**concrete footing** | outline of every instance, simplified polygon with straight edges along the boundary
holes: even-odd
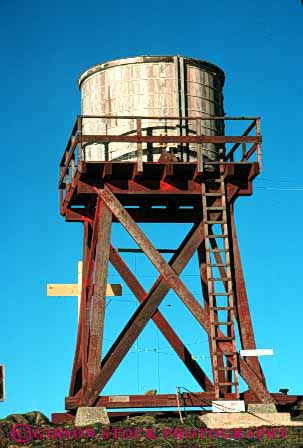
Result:
[[[101,407],[81,407],[77,409],[77,411],[75,421],[75,426],[85,426],[92,425],[96,423],[100,423],[105,425],[109,425],[110,423],[106,409],[107,408]]]
[[[248,404],[247,407],[247,412],[252,414],[273,413],[277,413],[277,409],[275,404],[271,403],[267,404]]]
[[[290,413],[266,412],[255,412],[251,414],[247,412],[242,412],[238,413],[208,413],[199,417],[206,426],[211,429],[224,428],[228,429],[239,428],[250,428],[264,426],[286,426],[284,427],[293,426],[303,426],[303,422],[293,421],[291,419]]]

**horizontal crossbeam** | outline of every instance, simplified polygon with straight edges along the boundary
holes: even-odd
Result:
[[[167,136],[156,136],[134,135],[83,135],[81,134],[76,137],[77,142],[96,143],[126,142],[131,143],[261,143],[263,139],[259,136],[196,136],[192,135],[182,136],[177,136],[173,135]]]
[[[177,407],[178,405],[176,394],[162,394],[158,395],[132,395],[128,396],[124,395],[120,396],[109,396],[99,397],[96,403],[96,406],[103,406],[109,409],[111,409],[134,407],[142,408],[147,407]],[[215,399],[215,395],[214,392],[199,392],[197,393],[185,393],[179,398],[181,406],[193,407],[206,407],[211,405],[211,401]]]
[[[47,296],[60,296],[65,297],[71,296],[69,297],[79,296],[79,284],[47,284]],[[122,296],[122,288],[121,284],[107,284],[106,291],[106,296],[110,297],[115,296]]]

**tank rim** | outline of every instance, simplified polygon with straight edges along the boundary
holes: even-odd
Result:
[[[109,68],[121,65],[125,65],[131,63],[156,62],[172,62],[174,57],[183,57],[186,62],[190,62],[201,68],[204,68],[217,74],[221,77],[222,87],[223,87],[225,79],[225,75],[222,69],[216,65],[207,61],[196,58],[180,55],[174,55],[176,56],[168,55],[142,55],[138,56],[131,56],[123,58],[115,59],[96,64],[85,70],[78,78],[78,85],[80,89],[82,84],[88,77],[100,71],[105,70]]]

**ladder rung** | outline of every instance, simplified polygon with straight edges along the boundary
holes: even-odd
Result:
[[[223,325],[227,326],[231,326],[232,324],[232,322],[212,322],[213,325],[218,326]]]
[[[228,296],[232,295],[232,291],[228,292],[212,292],[208,294],[211,296]]]
[[[205,223],[208,224],[226,224],[227,222],[223,220],[215,221],[210,220],[206,220]]]
[[[208,265],[207,263],[207,266],[212,267],[227,267],[231,265],[227,263],[216,263],[218,264],[213,263],[209,263]]]
[[[206,207],[207,211],[215,210],[220,211],[226,210],[226,207],[218,206],[208,206]]]
[[[224,371],[228,371],[237,370],[237,367],[221,367],[216,370]]]
[[[219,355],[232,356],[236,357],[237,355],[237,353],[235,352],[213,352],[215,353],[213,354],[218,356]]]
[[[227,238],[228,236],[229,235],[222,234],[220,235],[216,234],[212,234],[210,235],[205,235],[205,237],[210,239],[211,238]]]
[[[228,252],[229,250],[230,249],[221,248],[223,249],[219,248],[213,249],[211,248],[206,249],[207,251],[212,252]]]
[[[217,307],[208,307],[213,310],[220,311],[227,310],[225,311],[232,310],[234,309],[234,307],[228,307],[221,306]]]
[[[234,385],[238,385],[238,382],[224,382],[220,383],[222,382],[216,384],[220,385],[218,386],[223,386]]]
[[[219,193],[213,192],[209,193],[205,193],[205,196],[215,196],[213,197],[223,196],[222,192],[217,192]]]
[[[230,281],[233,279],[226,277],[212,277],[207,280],[216,281]]]
[[[220,355],[231,356],[235,356],[238,354],[235,352],[214,352],[213,354],[217,356]]]
[[[235,339],[234,337],[230,336],[219,336],[212,338],[217,341],[230,341]]]

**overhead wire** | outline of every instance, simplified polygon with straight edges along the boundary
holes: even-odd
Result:
[[[263,185],[256,185],[257,190],[258,189],[262,189],[274,191],[303,191],[303,187],[297,185],[301,182],[298,178],[298,180],[292,178],[284,179],[276,179],[262,178],[258,180],[258,184],[260,182],[271,182],[275,184],[271,186]],[[280,183],[285,184],[283,185],[279,185]],[[298,183],[294,186],[293,186],[295,182],[295,184]],[[293,184],[291,185],[286,185],[288,184]]]
[[[274,187],[270,187],[256,186],[255,188],[268,190],[277,191],[303,191],[303,189],[302,187],[298,188],[284,188]]]

